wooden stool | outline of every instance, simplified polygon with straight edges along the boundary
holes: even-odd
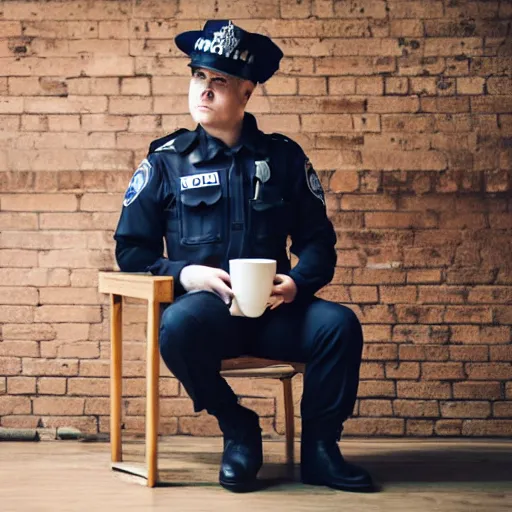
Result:
[[[174,302],[173,277],[117,272],[99,272],[99,292],[110,295],[111,363],[110,395],[111,399],[110,422],[111,468],[146,478],[148,487],[154,487],[158,480],[159,372],[159,363],[160,359],[158,341],[161,304]],[[122,462],[121,414],[122,390],[122,309],[123,297],[148,300],[146,363],[146,427],[145,438],[146,468],[140,468],[135,465]],[[222,375],[228,377],[277,378],[283,383],[285,415],[286,459],[288,465],[294,465],[294,412],[291,379],[298,373],[303,373],[305,365],[250,357],[223,360]]]

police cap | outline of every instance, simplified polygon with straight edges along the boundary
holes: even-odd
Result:
[[[279,68],[279,63],[284,54],[269,37],[259,34],[249,32],[235,25],[230,20],[208,20],[202,30],[184,32],[175,37],[177,47],[191,58],[190,67],[194,68],[199,67],[209,69],[258,83],[262,83],[269,79]]]

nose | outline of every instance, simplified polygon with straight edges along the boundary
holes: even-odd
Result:
[[[205,80],[204,87],[203,91],[201,93],[201,97],[205,97],[205,95],[208,99],[212,99],[213,97],[212,83],[211,80]]]

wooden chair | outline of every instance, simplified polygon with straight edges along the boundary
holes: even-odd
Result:
[[[154,487],[158,480],[158,436],[159,414],[159,364],[160,360],[158,338],[161,303],[171,303],[174,298],[172,277],[116,272],[99,272],[99,292],[110,295],[111,349],[111,368],[110,391],[111,400],[110,419],[111,468],[146,478],[148,487]],[[133,464],[122,463],[121,415],[122,387],[122,311],[123,297],[143,299],[148,301],[146,373],[146,425],[145,440],[146,468],[140,468]],[[288,465],[294,465],[294,413],[291,380],[296,374],[304,372],[304,365],[250,357],[243,357],[223,361],[222,374],[227,377],[259,377],[280,379],[283,384],[285,417],[286,451],[286,460]]]

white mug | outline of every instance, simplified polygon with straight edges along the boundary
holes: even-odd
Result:
[[[264,312],[268,305],[272,290],[277,267],[276,260],[270,259],[246,258],[229,260],[229,265],[232,291],[234,295],[232,310],[232,314],[255,318],[261,316]]]

